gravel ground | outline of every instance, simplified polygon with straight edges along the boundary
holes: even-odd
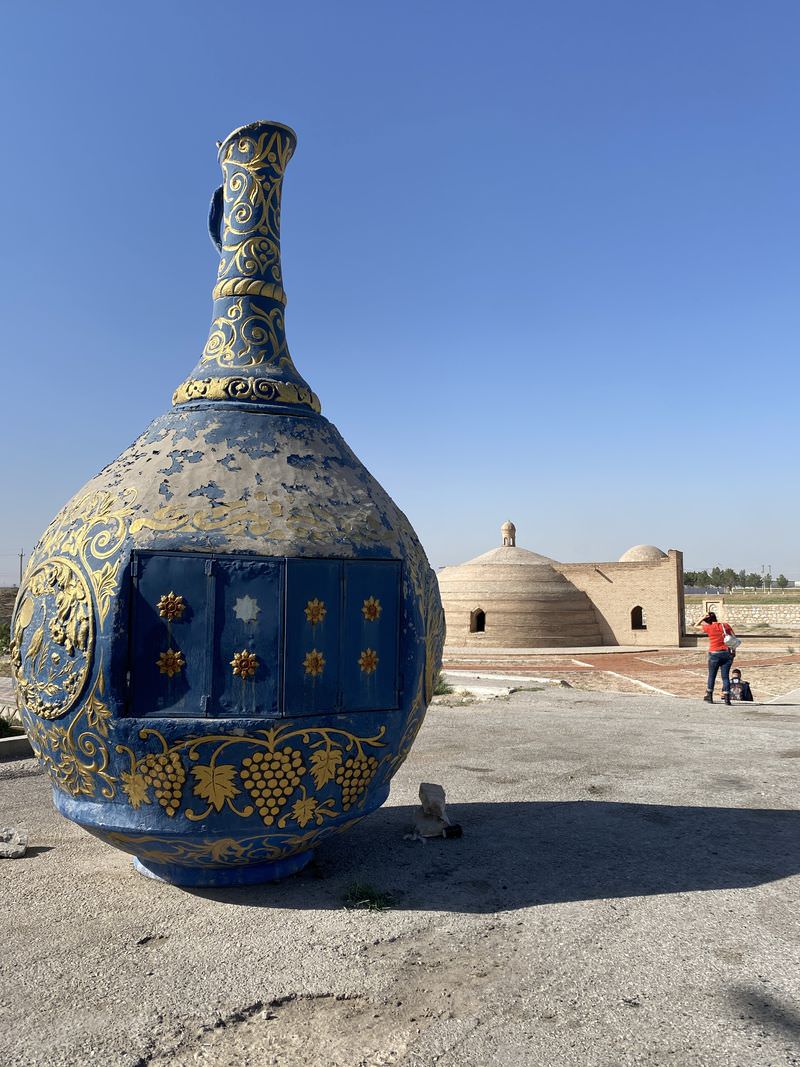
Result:
[[[800,940],[797,923],[800,822],[796,805],[800,707],[787,704],[731,710],[681,698],[547,689],[466,707],[433,709],[384,809],[320,851],[314,867],[279,886],[191,893],[136,876],[127,858],[53,814],[47,782],[29,762],[0,766],[0,825],[26,826],[34,846],[23,860],[1,860],[6,922],[0,963],[1,1061],[4,1065],[159,1067],[189,1065],[379,1067],[389,1065],[601,1067],[632,1065],[800,1065]],[[464,838],[423,844],[405,840],[420,781],[442,782]],[[395,907],[377,912],[345,909],[341,900],[355,880],[392,895]]]

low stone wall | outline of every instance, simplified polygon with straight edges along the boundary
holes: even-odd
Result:
[[[755,627],[766,625],[778,629],[800,629],[800,603],[784,604],[748,604],[744,605],[726,604],[723,609],[723,618],[730,623],[734,630],[745,632]],[[693,625],[702,614],[700,605],[691,605],[686,612],[686,633],[694,632]]]

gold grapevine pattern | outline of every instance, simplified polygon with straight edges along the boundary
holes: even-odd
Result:
[[[116,751],[127,756],[130,767],[120,775],[121,789],[134,809],[157,801],[169,816],[175,816],[182,802],[193,803],[183,813],[191,821],[203,820],[225,808],[244,819],[257,813],[266,826],[277,825],[281,830],[292,820],[302,827],[311,822],[321,826],[324,821],[348,811],[363,798],[381,763],[372,752],[384,748],[385,725],[372,737],[363,738],[341,729],[323,727],[293,728],[292,723],[243,737],[235,734],[215,734],[185,739],[169,744],[161,732],[149,726],[138,732],[140,740],[155,739],[162,751],[139,756],[127,745],[116,745]],[[191,799],[183,797],[188,769],[192,782],[192,796],[201,799],[200,811]],[[320,799],[316,794],[331,784],[338,786],[340,795]],[[247,753],[235,761],[229,759],[234,746],[238,752],[244,744]],[[290,744],[295,738],[307,747],[305,751]]]

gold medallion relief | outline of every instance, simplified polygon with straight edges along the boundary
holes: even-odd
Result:
[[[76,702],[86,682],[91,666],[94,644],[94,617],[88,584],[76,566],[68,560],[56,557],[33,570],[22,593],[14,622],[12,645],[12,663],[18,689],[18,698],[23,705],[45,719],[55,719],[65,714]]]

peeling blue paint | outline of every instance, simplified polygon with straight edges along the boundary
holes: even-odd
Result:
[[[205,485],[201,486],[187,494],[190,497],[204,496],[213,502],[223,500],[225,496],[225,490],[221,489],[215,482],[210,482]]]
[[[161,472],[166,475],[170,475],[180,473],[183,469],[184,462],[191,463],[199,462],[203,457],[203,453],[199,451],[179,450],[174,450],[167,454],[172,462],[168,468],[163,468]]]
[[[310,455],[301,456],[297,454],[291,454],[286,457],[286,461],[288,465],[305,470],[312,469],[317,466],[319,462],[318,458]]]

